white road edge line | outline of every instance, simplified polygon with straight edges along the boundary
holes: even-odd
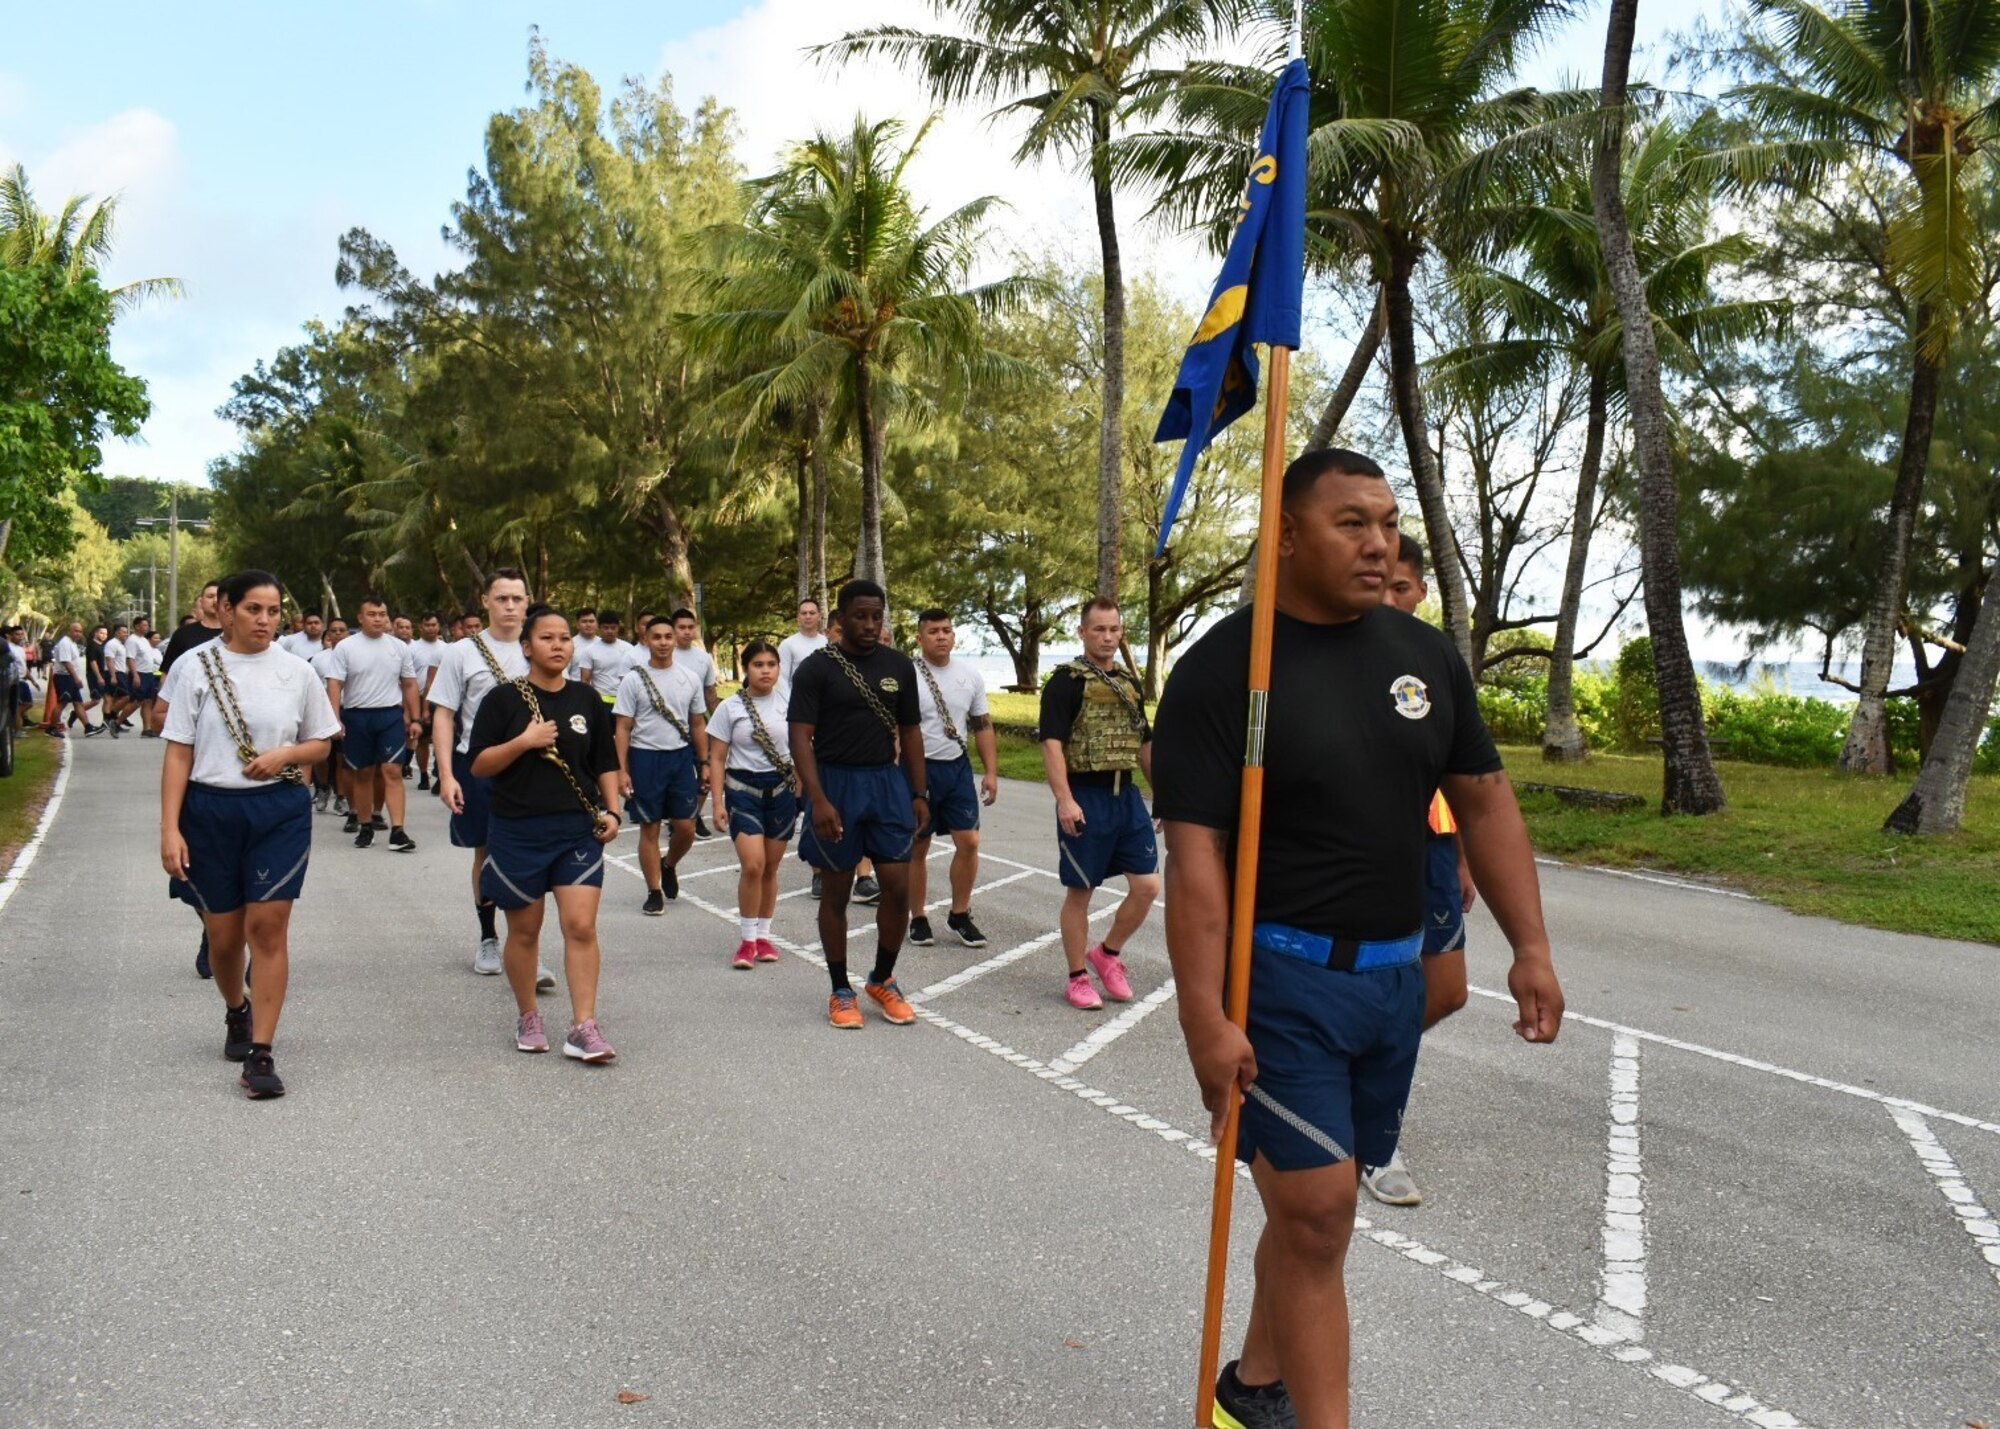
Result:
[[[47,801],[32,836],[22,847],[4,878],[0,880],[0,909],[4,909],[37,857],[62,803],[72,768],[72,739],[66,737],[62,742],[63,747],[59,769]]]
[[[1602,1236],[1602,1269],[1595,1321],[1634,1342],[1643,1340],[1643,1323],[1647,1305],[1646,1244],[1639,1121],[1639,1041],[1621,1033],[1612,1040],[1605,1194]]]
[[[1029,940],[1011,949],[963,969],[910,995],[908,999],[913,1005],[918,1005],[958,989],[990,973],[1010,965],[1060,941],[1062,932],[1058,929]],[[1114,901],[1092,911],[1088,920],[1094,922],[1115,912],[1119,904]]]
[[[1613,876],[1689,891],[1695,891],[1747,901],[1764,902],[1754,895],[1737,890],[1667,876],[1605,866],[1573,863],[1547,856],[1537,856],[1535,861],[1538,865]]]
[[[1966,1180],[1959,1166],[1924,1118],[1911,1111],[1892,1108],[1891,1115],[1930,1175],[1961,1226],[1979,1246],[1982,1258],[2000,1281],[2000,1219],[1982,1204]]]
[[[1564,1021],[1595,1027],[1749,1069],[1927,1117],[1999,1135],[2000,1123],[1993,1122],[1796,1070],[1765,1061],[1567,1010]],[[1468,989],[1474,995],[1514,1006],[1511,994],[1474,986]]]
[[[1654,1362],[1653,1352],[1602,1326],[1484,1276],[1482,1272],[1357,1215],[1354,1228],[1366,1238],[1463,1287],[1571,1337],[1623,1364],[1642,1367],[1655,1378],[1760,1429],[1809,1429],[1805,1422],[1727,1383],[1680,1364]],[[1083,1100],[1212,1164],[1217,1155],[1215,1147],[1102,1091],[922,1006],[914,1007],[919,1018]],[[773,937],[773,944],[824,969],[824,958],[782,937]],[[729,923],[738,915],[694,895],[683,894],[690,903]],[[642,876],[633,864],[619,855],[606,860],[635,876]],[[1238,1174],[1248,1182],[1248,1168],[1238,1165]]]
[[[1123,1012],[1092,1031],[1083,1039],[1049,1063],[1050,1068],[1067,1075],[1075,1071],[1135,1027],[1152,1012],[1175,996],[1176,986],[1171,976],[1163,985]]]

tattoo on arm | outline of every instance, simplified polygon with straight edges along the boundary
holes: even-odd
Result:
[[[992,721],[990,714],[978,714],[968,716],[967,723],[968,729],[974,732],[981,731],[991,727]]]

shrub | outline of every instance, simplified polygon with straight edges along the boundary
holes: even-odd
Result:
[[[1705,684],[1703,704],[1709,737],[1729,741],[1729,757],[1757,763],[1801,767],[1828,766],[1836,761],[1845,738],[1851,711],[1827,702],[1766,689],[1748,692]]]
[[[1615,665],[1615,688],[1612,713],[1612,731],[1616,747],[1630,751],[1645,750],[1649,740],[1660,733],[1659,698],[1650,638],[1642,636],[1628,642],[1620,649]]]

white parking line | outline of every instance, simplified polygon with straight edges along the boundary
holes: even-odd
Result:
[[[1907,1138],[1961,1226],[1975,1241],[1986,1264],[2000,1281],[2000,1219],[1980,1202],[1954,1159],[1922,1117],[1907,1110],[1892,1110],[1893,1119]]]
[[[1153,1011],[1175,996],[1175,981],[1170,977],[1162,986],[1114,1018],[1097,1028],[1068,1050],[1050,1062],[1051,1068],[1066,1074],[1074,1072],[1137,1025]]]
[[[1999,1135],[2000,1123],[1933,1107],[1926,1104],[1802,1072],[1757,1059],[1567,1010],[1563,1020],[1628,1035],[1643,1042],[1666,1046],[1734,1065],[1924,1116]],[[1507,993],[1475,986],[1468,988],[1473,995],[1513,1005],[1515,1000]]]
[[[1617,1331],[1635,1343],[1643,1338],[1643,1322],[1647,1304],[1646,1243],[1639,1119],[1639,1041],[1622,1033],[1612,1043],[1606,1173],[1599,1300],[1595,1317],[1598,1324]]]
[[[33,834],[17,855],[11,867],[0,882],[0,909],[4,907],[11,898],[35,860],[62,803],[72,766],[72,752],[75,736],[63,738],[60,768]]]
[[[1535,862],[1539,865],[1607,875],[1689,891],[1695,891],[1747,901],[1763,901],[1751,894],[1736,890],[1673,877],[1605,866],[1570,863],[1547,856],[1537,856]]]
[[[975,964],[924,988],[909,997],[910,1003],[920,1004],[955,990],[992,972],[1008,966],[1060,941],[1062,932],[1058,929],[1037,937],[982,962]],[[1093,922],[1114,912],[1119,904],[1109,903],[1090,913],[1089,919]]]

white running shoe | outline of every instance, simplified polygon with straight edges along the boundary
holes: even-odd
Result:
[[[552,971],[544,964],[538,962],[538,972],[536,986],[538,991],[546,991],[553,990],[557,985],[557,981]]]
[[[497,938],[486,938],[481,940],[473,964],[473,969],[477,974],[489,976],[497,975],[503,971],[501,944]]]
[[[1423,1195],[1410,1174],[1399,1149],[1385,1166],[1362,1168],[1361,1183],[1375,1199],[1384,1204],[1396,1206],[1415,1206],[1421,1204]]]

